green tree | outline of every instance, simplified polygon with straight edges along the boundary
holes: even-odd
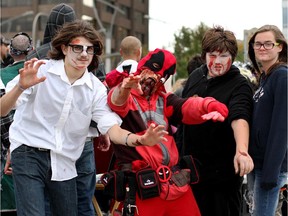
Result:
[[[190,28],[184,27],[182,27],[178,33],[179,34],[174,34],[175,43],[174,46],[174,54],[177,60],[177,72],[176,79],[182,78],[186,78],[187,76],[187,69],[186,71],[187,64],[191,57],[196,54],[201,54],[201,42],[205,31],[209,29],[209,27],[205,25],[205,24],[201,22],[199,26],[194,30]]]
[[[237,55],[235,59],[235,61],[238,61],[244,63],[244,45],[242,40],[237,40],[238,47],[238,51]]]

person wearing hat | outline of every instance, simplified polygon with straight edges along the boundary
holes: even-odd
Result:
[[[12,57],[14,60],[13,64],[11,64],[5,68],[1,69],[1,78],[5,86],[6,86],[8,82],[12,80],[14,77],[18,75],[18,70],[22,68],[24,64],[26,57],[33,48],[32,41],[31,37],[27,34],[23,32],[20,32],[15,35],[12,38],[9,44],[10,44],[10,53]]]
[[[0,40],[1,44],[0,49],[1,56],[0,57],[1,63],[0,68],[3,68],[13,63],[13,59],[9,53],[9,44],[10,44],[9,40],[8,40],[2,35],[0,35]]]
[[[4,68],[0,70],[1,79],[3,83],[3,86],[6,86],[9,81],[10,81],[19,74],[18,70],[23,67],[25,59],[28,53],[33,49],[32,44],[32,40],[29,35],[23,32],[20,32],[13,36],[13,37],[9,43],[8,49],[10,46],[10,52],[11,56],[14,60],[13,64],[11,64]],[[16,208],[14,192],[14,187],[11,170],[7,171],[1,179],[2,190],[1,197],[1,211],[7,211],[12,212],[16,211]],[[9,128],[13,120],[14,111],[12,111],[7,115],[1,118],[1,144],[2,148],[1,155],[1,164],[4,166],[0,169],[3,170],[5,164],[8,167],[9,167],[9,163],[6,164],[6,153],[10,146],[9,135]],[[8,42],[1,37],[1,44],[3,40],[6,44]],[[5,88],[1,95],[1,96],[5,94]]]
[[[212,98],[192,97],[184,99],[177,96],[171,93],[166,93],[164,85],[165,81],[176,72],[176,58],[172,53],[164,49],[156,49],[149,53],[139,61],[136,72],[126,77],[117,85],[108,92],[108,103],[111,109],[119,115],[123,122],[121,127],[137,134],[144,134],[151,124],[160,125],[164,125],[169,134],[165,135],[166,141],[159,142],[152,146],[147,147],[142,144],[140,140],[133,141],[129,133],[126,137],[126,145],[116,145],[112,144],[116,160],[115,166],[119,172],[116,172],[117,183],[117,199],[122,202],[124,215],[134,215],[148,216],[152,215],[167,216],[173,216],[177,215],[188,216],[199,216],[200,212],[191,189],[190,184],[198,180],[192,178],[193,165],[187,167],[178,164],[179,160],[178,152],[174,138],[171,129],[171,125],[177,125],[182,122],[189,124],[199,124],[210,120],[223,122],[228,114],[228,110],[226,106]],[[124,196],[120,196],[121,187],[124,187]],[[124,178],[122,179],[119,171],[124,172]],[[188,162],[192,165],[194,160],[183,160]],[[106,180],[104,175],[104,186]],[[109,187],[109,183],[105,187]]]

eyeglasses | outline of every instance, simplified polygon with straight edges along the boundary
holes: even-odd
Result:
[[[96,49],[94,49],[94,46],[77,45],[74,44],[69,44],[67,45],[71,47],[73,52],[76,53],[83,53],[81,52],[85,51],[88,53],[86,54],[94,55],[96,53]]]
[[[273,49],[274,46],[279,46],[279,43],[275,42],[277,43],[269,42],[263,42],[265,43],[255,42],[257,43],[253,43],[253,48],[257,50],[259,50],[263,45],[264,49],[269,50]]]

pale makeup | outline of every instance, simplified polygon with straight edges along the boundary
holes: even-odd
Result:
[[[62,50],[65,56],[65,67],[71,68],[78,70],[85,71],[85,70],[90,64],[93,58],[93,55],[89,55],[84,49],[82,53],[75,53],[70,46],[64,46],[63,44],[62,49]],[[85,38],[83,37],[76,37],[78,38],[74,38],[70,43],[70,44],[75,45],[93,46],[93,44]]]
[[[206,53],[206,60],[209,73],[210,78],[211,77],[215,77],[224,75],[230,68],[232,64],[232,57],[230,53],[229,52],[225,52],[213,51],[215,52],[210,52]]]

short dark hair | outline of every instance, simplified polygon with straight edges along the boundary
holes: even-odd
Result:
[[[204,62],[204,61],[200,54],[197,54],[193,56],[189,61],[187,65],[187,69],[186,67],[188,75],[190,75],[192,71],[193,71],[197,68],[201,66]]]
[[[224,30],[224,28],[220,26],[214,26],[214,27],[206,31],[202,40],[202,53],[201,55],[203,59],[205,59],[206,53],[215,51],[224,52],[228,51],[231,54],[233,63],[237,55],[238,49],[237,39],[236,38],[233,32],[228,30]]]

